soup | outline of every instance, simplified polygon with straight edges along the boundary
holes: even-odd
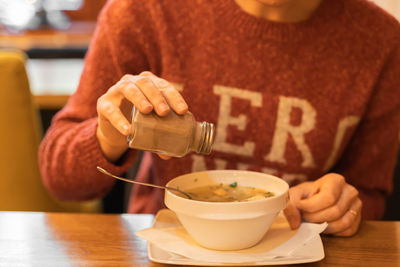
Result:
[[[263,189],[245,186],[239,186],[237,182],[229,184],[213,184],[205,186],[196,187],[191,189],[185,190],[194,200],[210,202],[230,202],[251,201],[258,200],[274,196],[275,195],[271,192]]]

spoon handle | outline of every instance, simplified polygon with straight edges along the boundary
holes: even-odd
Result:
[[[167,187],[151,184],[146,183],[133,180],[117,176],[113,174],[98,166],[97,165],[97,169],[101,172],[109,176],[111,176],[117,179],[127,182],[137,184],[153,187],[164,189]]]
[[[180,193],[186,196],[187,198],[192,199],[192,197],[188,194],[178,189],[170,187],[157,185],[153,184],[146,183],[133,180],[117,176],[98,166],[97,165],[97,170],[98,170],[104,174],[105,174],[114,178],[127,182],[141,185],[153,187],[162,189],[166,189],[175,191]]]

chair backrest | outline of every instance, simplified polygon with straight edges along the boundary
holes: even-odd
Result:
[[[49,194],[43,185],[38,166],[38,157],[37,153],[42,133],[38,110],[34,106],[25,67],[25,56],[22,52],[8,51],[0,51],[0,210],[31,211],[51,211],[96,212],[100,211],[99,201],[87,203],[65,203],[54,200]]]

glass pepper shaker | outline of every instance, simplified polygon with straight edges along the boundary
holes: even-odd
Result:
[[[181,157],[192,151],[202,154],[210,154],[214,138],[215,129],[214,124],[206,122],[197,122],[191,112],[187,112],[181,116],[171,110],[166,116],[160,117],[153,111],[148,114],[143,114],[133,106],[132,115],[132,122],[130,132],[127,138],[128,144],[130,148],[149,151],[175,157]]]

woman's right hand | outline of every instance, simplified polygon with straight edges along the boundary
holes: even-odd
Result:
[[[171,108],[178,114],[184,114],[188,109],[188,105],[178,91],[167,81],[154,75],[150,72],[143,72],[138,75],[125,75],[103,95],[98,99],[97,103],[98,125],[96,135],[104,155],[109,161],[114,162],[119,159],[128,148],[127,141],[127,135],[129,134],[131,125],[128,119],[130,116],[133,105],[142,113],[149,113],[153,110],[160,116],[165,116],[169,112]]]

